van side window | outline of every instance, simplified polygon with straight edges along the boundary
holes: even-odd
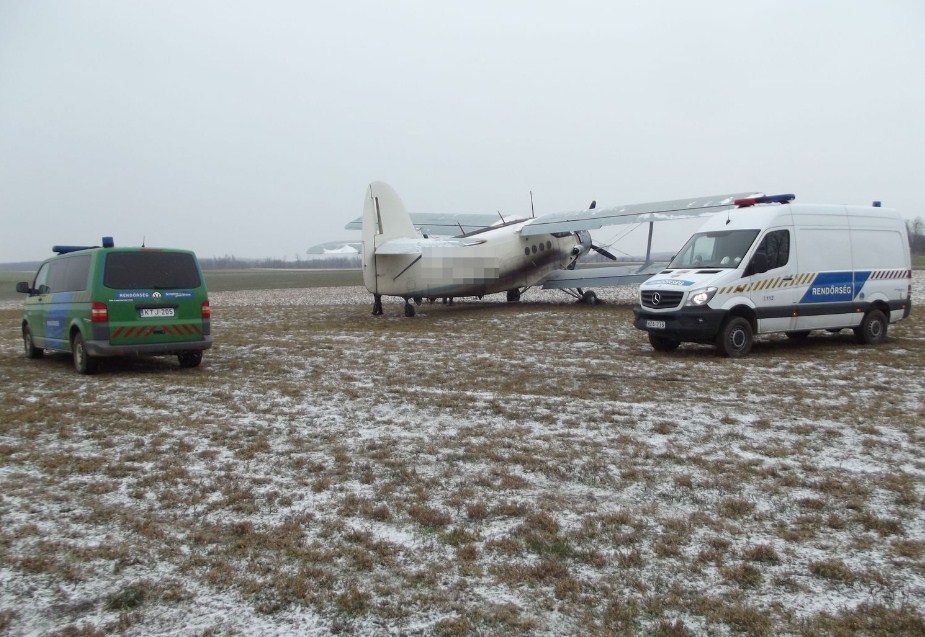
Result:
[[[33,290],[35,294],[46,294],[50,292],[50,288],[48,282],[50,267],[50,263],[44,263],[36,275],[33,284]]]
[[[764,254],[767,259],[767,269],[772,270],[784,266],[789,262],[790,244],[790,235],[789,230],[777,230],[768,233],[764,238],[758,248],[757,253]]]
[[[87,286],[90,263],[90,255],[82,255],[50,262],[49,288],[52,293],[62,292],[85,291]]]

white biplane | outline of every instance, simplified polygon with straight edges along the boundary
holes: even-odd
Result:
[[[593,203],[587,210],[508,220],[480,215],[409,215],[397,193],[386,183],[374,182],[367,189],[362,218],[347,224],[347,229],[362,229],[362,265],[364,285],[374,297],[373,314],[382,315],[382,295],[397,296],[405,300],[405,316],[415,316],[413,302],[441,299],[450,302],[455,298],[506,292],[508,302],[518,301],[524,291],[535,286],[565,290],[584,303],[597,303],[597,294],[584,288],[589,285],[605,286],[641,283],[662,267],[651,262],[652,222],[703,216],[734,207],[734,200],[755,196],[761,193],[739,193],[598,209]],[[606,250],[593,244],[589,231],[606,225],[650,222],[647,252],[643,265],[575,268],[579,259],[593,250],[611,259],[617,259]],[[460,231],[454,236],[432,236],[436,234],[447,235],[451,226]]]

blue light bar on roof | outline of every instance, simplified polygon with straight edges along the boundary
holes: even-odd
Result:
[[[795,199],[795,194],[781,194],[778,195],[754,197],[736,200],[734,203],[737,207],[748,207],[756,204],[773,203],[781,203],[779,204],[789,203]]]

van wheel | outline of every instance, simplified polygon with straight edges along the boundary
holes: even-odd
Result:
[[[680,341],[672,338],[659,335],[649,332],[648,336],[650,344],[654,350],[661,352],[668,352],[673,351],[679,347]]]
[[[888,326],[888,322],[886,317],[882,311],[874,309],[866,313],[860,325],[854,329],[856,339],[859,343],[866,344],[878,344],[883,343],[886,339]]]
[[[30,359],[36,359],[41,358],[44,354],[44,349],[35,347],[29,327],[25,324],[22,329],[23,344],[25,356]]]
[[[92,374],[96,372],[98,367],[98,360],[87,353],[84,340],[80,332],[75,332],[71,342],[74,368],[78,373],[85,374]]]
[[[202,351],[190,351],[178,354],[179,365],[184,368],[193,368],[199,366],[203,357]]]
[[[716,345],[720,354],[734,358],[746,356],[751,351],[753,340],[753,332],[751,324],[747,319],[739,316],[734,316],[727,319],[723,325],[716,339]]]

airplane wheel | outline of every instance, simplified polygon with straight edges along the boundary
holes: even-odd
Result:
[[[405,306],[405,310],[404,312],[406,317],[414,317],[415,315],[415,310],[414,308],[411,304],[406,302]]]
[[[519,302],[521,297],[521,293],[519,289],[515,288],[507,291],[507,302]]]
[[[599,300],[595,292],[589,290],[584,292],[580,300],[581,303],[589,305],[595,305],[599,304]]]
[[[416,305],[420,305],[422,303],[423,299],[422,297],[414,297],[414,302]]]

